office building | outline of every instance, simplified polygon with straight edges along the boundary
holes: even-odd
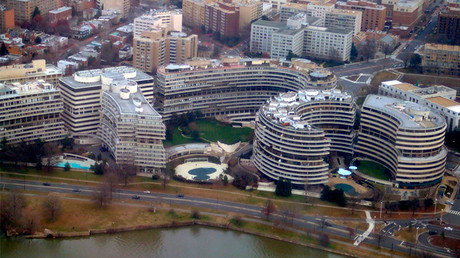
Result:
[[[426,73],[451,76],[460,76],[460,46],[456,46],[440,44],[435,44],[427,43],[424,47],[424,54],[422,58],[422,64],[423,72]]]
[[[193,34],[188,36],[184,33],[180,32],[172,32],[168,33],[168,31],[164,29],[155,29],[148,32],[143,32],[140,37],[135,36],[133,46],[134,50],[133,59],[133,66],[142,71],[150,73],[155,73],[158,67],[172,63],[182,63],[186,60],[197,56],[198,44],[198,36]]]
[[[386,7],[366,0],[351,0],[346,2],[337,2],[337,8],[342,9],[360,11],[362,12],[361,31],[373,30],[382,31],[384,28],[386,16]]]
[[[441,182],[445,170],[447,150],[444,146],[444,140],[446,128],[446,122],[442,116],[419,104],[385,96],[368,95],[361,110],[360,127],[357,145],[355,145],[355,154],[373,160],[383,165],[387,168],[395,187],[412,189],[417,188],[425,188],[433,186]]]
[[[53,85],[42,80],[34,80],[26,83],[17,82],[0,84],[0,139],[6,139],[9,145],[16,145],[22,142],[30,143],[40,138],[44,142],[63,140],[66,134],[61,116],[63,109],[63,103],[61,95],[58,89]]]
[[[165,139],[165,126],[162,121],[161,117],[152,107],[139,90],[136,82],[120,77],[113,80],[108,84],[103,84],[102,89],[102,104],[100,112],[101,120],[98,128],[97,135],[113,156],[117,164],[123,169],[130,169],[126,166],[134,166],[137,173],[160,173],[165,166],[165,152],[162,141]]]
[[[399,0],[393,5],[392,16],[391,15],[392,21],[392,26],[397,26],[402,27],[400,26],[408,27],[411,31],[416,25],[422,16],[424,12],[424,6],[425,0]]]
[[[214,2],[215,1],[207,0],[183,0],[182,7],[183,20],[183,24],[190,27],[200,27],[205,24],[205,7],[206,3],[210,2]]]
[[[351,96],[338,90],[322,91],[312,89],[295,92],[282,93],[273,98],[260,108],[256,116],[255,135],[252,158],[255,166],[264,176],[274,180],[287,179],[296,185],[312,185],[325,184],[329,177],[329,164],[325,161],[331,151],[336,151],[348,153],[353,153],[352,143],[354,136],[353,130],[356,108]]]
[[[149,31],[153,29],[159,29],[164,28],[170,31],[175,31],[182,32],[182,13],[178,10],[166,11],[168,10],[151,10],[150,12],[134,19],[134,36],[141,36],[141,33],[145,31]]]
[[[52,65],[47,65],[45,60],[41,59],[33,60],[32,59],[32,63],[24,64],[18,64],[6,66],[0,66],[0,83],[13,82],[17,82],[24,83],[28,81],[43,80],[53,85],[58,85],[58,81],[61,76],[62,78],[62,72],[56,67]]]
[[[293,16],[297,15],[299,13],[306,13],[307,11],[307,5],[305,4],[291,3],[288,3],[281,5],[280,12],[280,17],[281,21],[286,21]]]
[[[411,84],[405,83],[395,80],[382,82],[379,88],[379,94],[386,96],[402,99],[408,101],[414,102],[423,106],[429,107],[434,112],[438,113],[443,116],[446,121],[447,126],[446,131],[451,132],[459,129],[460,121],[460,103],[455,101],[457,91],[445,86],[433,86],[421,88],[415,86]]]
[[[206,31],[218,32],[221,36],[230,37],[239,36],[239,8],[234,5],[230,3],[220,2],[215,3],[205,4],[205,22],[204,24]]]
[[[184,114],[191,111],[201,111],[205,117],[211,117],[220,116],[229,121],[246,121],[253,120],[255,114],[263,103],[271,97],[287,91],[297,91],[301,89],[332,89],[336,87],[337,78],[328,71],[307,60],[301,61],[294,60],[284,66],[275,60],[263,59],[253,59],[234,57],[220,60],[200,59],[189,61],[184,64],[163,66],[158,69],[156,78],[155,87],[158,90],[154,107],[163,117],[166,122],[174,116]]]
[[[59,86],[61,90],[64,103],[64,111],[62,117],[69,134],[76,139],[78,143],[85,144],[91,142],[95,136],[100,124],[100,118],[102,95],[103,91],[101,86],[110,84],[115,80],[129,79],[136,82],[146,100],[151,103],[153,99],[153,77],[131,67],[112,67],[108,68],[81,71],[74,73],[73,76],[64,77],[59,80]]]

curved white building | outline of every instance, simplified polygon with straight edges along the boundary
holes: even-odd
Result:
[[[141,92],[139,92],[137,83],[134,81],[123,79],[121,80],[114,80],[109,83],[103,85],[101,116],[101,123],[98,129],[98,135],[101,140],[108,148],[119,165],[134,165],[139,173],[158,173],[161,169],[165,167],[165,151],[162,142],[165,138],[165,127],[160,116],[146,100]]]
[[[444,118],[438,114],[433,112],[427,107],[411,102],[383,96],[369,95],[364,102],[361,112],[361,126],[355,152],[359,155],[381,163],[391,171],[394,182],[401,188],[418,188],[429,187],[440,182],[445,170],[447,151],[444,145],[444,140],[446,128],[446,123]]]
[[[356,108],[351,96],[338,90],[327,91],[311,90],[302,90],[297,92],[283,93],[273,98],[261,107],[256,117],[255,139],[253,146],[253,161],[258,170],[266,176],[274,180],[282,178],[291,180],[293,184],[301,185],[308,184],[323,184],[327,182],[329,175],[329,164],[325,162],[325,158],[329,155],[331,150],[353,153],[353,130]]]
[[[161,67],[157,70],[156,83],[157,98],[154,106],[167,121],[174,114],[178,115],[193,111],[200,110],[205,116],[212,117],[219,115],[225,115],[231,121],[253,120],[255,114],[267,99],[280,93],[308,88],[317,89],[332,89],[336,87],[336,77],[328,71],[317,66],[313,63],[283,66],[276,61],[267,59],[255,59],[223,58],[223,61],[213,60],[202,60],[192,61],[184,65],[169,65],[165,67]],[[299,67],[304,65],[309,67]]]

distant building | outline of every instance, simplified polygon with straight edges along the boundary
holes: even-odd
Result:
[[[399,0],[393,5],[392,16],[392,26],[404,26],[409,28],[411,31],[419,21],[422,16],[424,12],[424,0]]]
[[[64,20],[69,20],[72,16],[72,8],[70,7],[60,7],[60,8],[53,10],[50,11],[48,15],[49,21],[50,23],[55,24],[59,21]]]
[[[460,103],[455,101],[457,91],[445,86],[435,86],[420,88],[408,83],[403,83],[395,80],[382,82],[379,88],[379,94],[409,101],[425,106],[429,107],[431,110],[440,114],[445,118],[447,125],[447,132],[458,130],[460,125]]]
[[[184,33],[180,32],[168,32],[168,30],[162,29],[156,29],[148,32],[143,32],[140,37],[135,36],[133,46],[134,50],[133,59],[133,66],[142,71],[150,73],[155,73],[158,67],[172,63],[181,63],[190,58],[197,56],[198,40],[198,36],[193,34],[188,36]]]
[[[98,9],[103,10],[111,10],[116,11],[122,15],[122,17],[127,18],[129,14],[131,7],[131,0],[96,0],[96,5]]]
[[[309,26],[305,28],[304,51],[304,55],[308,57],[313,57],[323,59],[327,59],[339,61],[349,61],[350,59],[351,48],[352,44],[353,32],[352,30],[348,30],[333,28],[329,28],[313,26]]]
[[[205,5],[208,3],[216,2],[212,0],[183,0],[182,7],[183,20],[183,24],[190,27],[199,27],[204,26],[205,22]]]
[[[234,37],[239,35],[239,8],[230,3],[220,2],[215,3],[205,4],[205,21],[204,26],[207,31],[218,32],[221,36],[230,37]]]
[[[306,4],[290,3],[284,3],[286,4],[282,4],[280,8],[280,17],[281,21],[286,21],[291,17],[296,15],[299,13],[306,13],[307,11],[307,6]]]
[[[57,9],[60,5],[60,0],[7,0],[7,9],[14,9],[15,21],[22,23],[23,22],[32,20],[32,15],[36,7],[40,11],[40,15],[44,16],[48,14],[52,10]]]
[[[112,77],[111,81],[103,82],[102,89],[102,105],[100,110],[101,118],[100,124],[97,131],[98,136],[113,156],[117,164],[123,169],[128,169],[128,166],[133,166],[137,173],[160,173],[165,166],[166,159],[165,152],[162,141],[165,140],[165,126],[162,121],[162,117],[154,110],[152,106],[144,97],[135,81],[129,80],[121,77]]]
[[[155,28],[157,29],[161,28],[165,28],[171,31],[175,31],[182,32],[182,13],[178,10],[169,11],[165,10],[151,10],[150,12],[134,19],[134,36],[141,36],[141,32],[148,31]]]
[[[60,77],[62,77],[62,72],[56,67],[52,65],[47,65],[45,60],[41,59],[36,60],[32,60],[32,63],[24,64],[18,64],[7,66],[0,66],[0,83],[15,82],[25,83],[25,82],[33,80],[43,80],[53,85],[57,85]]]
[[[430,73],[434,74],[456,76],[460,76],[460,46],[455,46],[439,44],[434,44],[426,43],[424,49],[424,54],[422,60],[422,66],[424,73]]]
[[[9,29],[13,29],[15,26],[15,20],[14,9],[7,9],[4,5],[0,5],[0,33],[4,33],[5,32]]]
[[[346,2],[337,2],[337,8],[341,9],[361,11],[362,12],[361,31],[373,30],[377,30],[381,31],[384,29],[386,16],[386,7],[366,0],[350,0]]]
[[[357,35],[361,31],[362,16],[362,12],[360,11],[341,9],[335,9],[326,13],[324,26],[328,28],[336,28],[348,30],[353,30],[353,36]]]
[[[64,124],[61,117],[63,110],[63,101],[59,89],[53,85],[42,80],[34,80],[23,84],[19,82],[5,83],[0,84],[0,123],[0,139],[6,138],[8,144],[15,145],[24,142],[32,142],[39,139],[45,142],[56,141],[64,139],[66,133],[64,128]]]
[[[446,127],[446,122],[444,118],[429,108],[415,103],[385,96],[368,95],[361,110],[360,127],[357,143],[354,148],[356,155],[373,160],[383,165],[387,168],[394,187],[412,189],[429,188],[440,183],[445,172],[447,152],[444,142]]]
[[[440,35],[444,35],[451,43],[456,45],[460,45],[460,3],[454,5],[449,3],[448,7],[440,12],[438,17],[437,32]]]

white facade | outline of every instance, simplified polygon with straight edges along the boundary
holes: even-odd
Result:
[[[443,86],[434,86],[423,88],[419,88],[411,84],[405,83],[395,80],[382,82],[379,88],[379,94],[409,101],[425,106],[429,107],[431,110],[440,114],[445,118],[447,125],[447,132],[453,131],[459,128],[460,124],[460,103],[455,101],[456,95],[456,90]]]
[[[171,11],[159,10],[151,10],[150,12],[134,19],[134,36],[141,36],[142,31],[148,31],[154,28],[160,28],[162,27],[172,31],[177,31],[182,32],[182,13],[176,10]]]
[[[286,57],[290,51],[298,56],[302,56],[303,44],[304,30],[300,28],[298,29],[291,29],[281,30],[273,33],[272,37],[271,46],[271,58],[282,59]]]
[[[280,23],[269,21],[258,20],[251,25],[250,49],[253,54],[258,52],[271,54],[272,37],[273,33],[279,30],[284,27],[285,27],[285,23]]]
[[[350,59],[350,55],[353,35],[351,30],[335,29],[322,27],[310,26],[305,29],[304,50],[304,54],[308,57],[313,57],[327,59],[336,59],[340,61],[347,61]]]

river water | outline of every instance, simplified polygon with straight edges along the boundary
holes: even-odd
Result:
[[[317,258],[328,257],[334,258],[339,256],[322,251],[279,241],[228,230],[197,226],[169,229],[159,229],[133,232],[119,233],[111,235],[98,235],[86,238],[50,240],[44,239],[7,238],[3,236],[0,239],[0,257],[44,257],[48,258],[55,257],[94,257],[98,258],[111,257],[166,257],[176,258],[185,257],[189,258],[228,257],[311,257]]]

